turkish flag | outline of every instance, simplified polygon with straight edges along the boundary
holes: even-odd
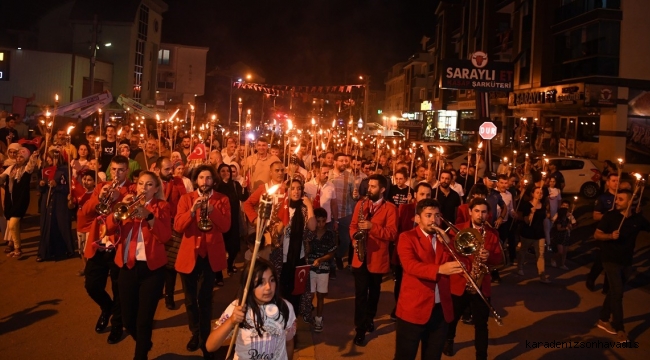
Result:
[[[54,180],[55,173],[56,171],[56,166],[49,166],[51,167],[46,167],[42,169],[42,178],[45,180],[49,181]]]
[[[281,201],[282,201],[282,203],[279,210],[277,215],[284,225],[286,226],[288,225],[290,221],[289,202],[289,198],[288,194],[285,193],[284,197]]]
[[[302,265],[296,267],[295,272],[294,283],[294,287],[292,295],[302,295],[306,290],[307,281],[309,280],[309,274],[311,266],[309,265]]]
[[[189,160],[204,160],[206,157],[206,150],[204,144],[198,144],[194,149],[192,153],[186,158]]]

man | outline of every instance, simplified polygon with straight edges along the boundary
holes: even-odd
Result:
[[[457,181],[463,188],[463,193],[466,195],[474,184],[475,179],[474,178],[474,177],[468,174],[468,167],[467,163],[462,163],[460,166],[459,171],[459,175],[457,179]],[[466,199],[466,196],[463,198]]]
[[[84,276],[84,270],[86,266],[86,259],[83,253],[86,246],[86,239],[94,218],[89,218],[84,216],[82,210],[82,206],[89,200],[93,193],[96,186],[95,179],[95,172],[92,170],[83,170],[80,175],[81,179],[81,187],[78,187],[76,193],[74,190],[72,194],[67,195],[75,200],[74,201],[77,208],[77,228],[76,228],[78,243],[78,250],[82,261],[83,267],[77,274],[80,276]]]
[[[132,133],[129,144],[130,150],[130,159],[135,159],[135,158],[139,153],[143,151],[140,146],[140,142],[141,138],[140,139],[139,133],[133,132]]]
[[[77,132],[77,135],[73,137],[73,143],[78,147],[82,144],[88,145],[92,149],[94,145],[94,137],[92,142],[87,141],[89,133],[94,131],[94,129],[92,125],[85,125],[84,128],[83,133],[81,133]]]
[[[488,193],[486,199],[491,209],[495,209],[495,211],[491,211],[489,216],[487,220],[494,228],[499,228],[506,219],[508,215],[509,210],[505,202],[502,198],[501,193],[495,189],[498,179],[493,173],[488,176],[484,177],[484,183],[488,189]]]
[[[215,149],[210,152],[208,160],[210,165],[214,167],[216,171],[216,169],[220,166],[219,165],[223,163],[223,159],[221,153],[216,149]]]
[[[407,185],[407,181],[408,177],[406,169],[401,168],[395,172],[394,178],[395,180],[396,186],[391,186],[387,200],[399,207],[403,205],[408,203],[412,197],[413,190]]]
[[[158,144],[156,140],[152,138],[149,138],[146,143],[145,151],[136,155],[135,159],[143,170],[150,170],[153,164],[155,164],[159,157],[158,152]]]
[[[325,153],[324,158],[324,164],[328,166],[331,170],[334,167],[335,155],[333,152],[329,151]]]
[[[77,152],[76,148],[73,144],[69,142],[65,129],[58,129],[56,133],[54,143],[59,146],[66,155],[69,160],[77,158]]]
[[[548,165],[549,173],[547,179],[554,178],[555,178],[556,182],[556,187],[560,189],[561,190],[563,190],[565,186],[565,180],[561,172],[557,169],[557,165],[554,161],[550,161]]]
[[[215,272],[221,272],[226,266],[226,251],[223,237],[223,233],[228,231],[231,225],[231,213],[230,204],[227,196],[212,190],[216,179],[216,172],[211,166],[202,165],[197,168],[194,180],[197,190],[182,196],[178,205],[178,210],[174,223],[174,228],[178,233],[182,233],[182,240],[179,250],[175,268],[181,275],[181,279],[185,296],[185,305],[189,320],[189,327],[192,335],[186,347],[188,351],[194,351],[201,347],[205,359],[212,358],[205,345],[211,329],[210,325],[212,314],[213,287],[215,279]],[[199,229],[198,222],[204,214],[213,225],[210,231],[205,232]],[[201,213],[206,210],[206,214]]]
[[[317,161],[314,165],[313,170],[315,175],[313,179],[305,184],[305,191],[306,195],[312,202],[312,204],[315,209],[320,207],[327,211],[326,226],[330,230],[334,231],[333,219],[338,219],[338,208],[336,202],[336,195],[334,185],[328,181],[329,177],[329,168],[325,165],[319,165]]]
[[[110,164],[109,169],[116,185],[113,189],[113,182],[104,182],[96,186],[92,196],[82,206],[81,214],[88,219],[95,219],[89,228],[84,252],[87,262],[84,270],[85,278],[85,288],[90,297],[101,307],[101,313],[95,328],[96,333],[100,333],[107,327],[109,318],[111,319],[111,331],[107,340],[109,344],[115,344],[121,340],[123,332],[123,325],[119,300],[118,280],[119,268],[114,261],[115,255],[115,243],[114,236],[101,238],[100,230],[104,226],[104,217],[97,213],[96,208],[101,199],[110,199],[110,204],[115,204],[121,201],[130,191],[131,184],[127,177],[128,169],[128,159],[118,155],[113,158]],[[112,299],[105,290],[108,276],[112,277],[111,281],[113,297]]]
[[[18,133],[15,129],[15,119],[12,114],[6,118],[6,127],[0,129],[0,140],[7,146],[10,144],[18,141]]]
[[[439,202],[442,215],[446,220],[455,224],[457,207],[461,205],[461,200],[459,195],[453,190],[450,187],[452,175],[450,171],[444,170],[440,174],[439,182],[434,187],[434,198]]]
[[[230,164],[234,162],[239,162],[239,156],[238,156],[236,139],[232,137],[229,137],[226,142],[226,146],[221,152],[223,163]]]
[[[119,155],[126,157],[128,160],[129,164],[128,168],[129,168],[127,177],[131,180],[132,180],[132,172],[141,168],[138,162],[130,158],[130,148],[128,144],[120,144],[118,147],[118,151]],[[110,171],[107,175],[107,180],[111,181],[111,179]],[[174,210],[173,208],[172,211]]]
[[[615,334],[617,343],[629,341],[624,328],[623,301],[623,295],[624,287],[629,268],[632,264],[636,239],[640,231],[650,231],[650,222],[633,209],[627,210],[633,199],[632,191],[625,189],[621,189],[616,196],[615,210],[607,212],[598,224],[594,236],[596,240],[602,241],[601,248],[601,256],[602,264],[609,282],[609,288],[600,313],[600,318],[596,326],[611,334]],[[609,322],[610,316],[613,321]]]
[[[28,139],[29,137],[29,125],[25,124],[20,114],[14,113],[13,115],[15,120],[15,124],[14,128],[16,131],[18,135],[18,139]]]
[[[286,191],[286,187],[283,182],[285,175],[285,168],[282,162],[278,160],[270,165],[269,173],[271,174],[270,182],[259,185],[256,189],[243,204],[243,211],[251,224],[255,224],[258,215],[257,212],[257,208],[259,204],[261,196],[267,192],[271,188],[277,184],[279,187],[275,194],[278,197],[284,198]]]
[[[386,155],[381,155],[379,159],[379,168],[384,176],[389,176],[391,175],[391,171],[390,167],[388,163],[388,159]]]
[[[256,147],[257,153],[247,157],[242,164],[242,176],[246,177],[250,173],[250,183],[249,185],[251,189],[258,189],[259,186],[270,181],[271,177],[270,169],[272,164],[280,161],[279,157],[268,154],[268,141],[265,137],[261,137],[257,140]]]
[[[280,148],[278,145],[271,145],[270,150],[270,154],[279,158],[281,153]]]
[[[398,243],[398,254],[404,270],[401,292],[398,299],[396,315],[397,314],[395,359],[414,360],[422,342],[422,359],[440,359],[449,324],[454,318],[450,289],[449,275],[462,273],[461,266],[449,255],[441,241],[449,242],[449,238],[440,228],[440,204],[434,199],[425,199],[418,202],[416,208],[418,227],[401,234]]]
[[[457,182],[457,175],[456,170],[452,169],[448,169],[452,175],[452,179],[450,184],[450,188],[456,192],[458,193],[462,200],[464,199],[465,195],[462,185]]]
[[[427,170],[425,166],[419,165],[416,169],[415,177],[411,180],[411,185],[410,185],[413,189],[421,182],[427,181],[426,180],[426,175],[425,177],[426,170]]]
[[[475,340],[476,359],[487,360],[488,334],[488,321],[490,314],[490,310],[478,293],[466,289],[468,282],[463,274],[450,275],[452,299],[454,307],[454,320],[450,323],[443,353],[448,356],[454,356],[453,346],[458,322],[468,306],[471,310],[475,330]],[[502,253],[499,244],[498,232],[494,229],[485,225],[488,216],[489,204],[485,199],[476,198],[469,201],[469,213],[471,220],[456,227],[461,230],[472,228],[478,231],[483,237],[483,245],[478,252],[472,255],[459,257],[463,261],[468,272],[472,275],[472,267],[476,265],[474,257],[479,256],[478,261],[487,266],[495,266],[502,263]],[[491,290],[491,274],[485,274],[481,284],[477,283],[486,299],[490,302]]]
[[[179,152],[181,156],[184,165],[187,165],[188,161],[187,158],[191,153],[191,139],[189,135],[184,135],[182,138],[180,147]]]
[[[497,189],[505,206],[500,209],[506,209],[504,214],[503,210],[500,216],[504,216],[501,220],[498,229],[500,239],[504,244],[504,248],[507,248],[512,259],[514,259],[516,250],[515,235],[514,237],[515,232],[511,230],[513,221],[517,218],[513,196],[508,189],[510,181],[506,174],[501,174],[498,176]]]
[[[107,172],[108,167],[110,164],[113,157],[117,155],[117,150],[116,133],[114,125],[107,125],[105,131],[105,137],[107,138],[101,140],[100,151],[100,156],[99,154],[100,161],[101,171]]]
[[[402,233],[412,229],[416,226],[416,206],[422,199],[430,199],[432,195],[432,188],[427,182],[417,184],[414,190],[415,195],[414,200],[398,208],[398,233]],[[399,259],[398,251],[394,251],[391,258],[391,262],[394,267],[395,282],[394,293],[396,305],[398,301],[403,275],[403,268]],[[396,306],[391,313],[391,319],[396,320]],[[394,247],[398,248],[399,244],[399,238]]]
[[[338,219],[334,219],[334,230],[339,232],[339,243],[336,254],[335,260],[339,270],[343,268],[343,264],[342,259],[349,254],[350,244],[350,225],[353,219],[353,213],[356,200],[359,198],[359,191],[354,185],[354,179],[350,172],[346,171],[347,157],[344,153],[338,153],[335,155],[336,167],[331,170],[329,176],[329,180],[334,184],[337,209]],[[351,265],[352,259],[348,255],[348,265]]]
[[[170,205],[170,214],[172,221],[172,229],[173,229],[174,221],[181,196],[187,193],[186,188],[182,179],[178,177],[173,177],[173,165],[170,159],[166,157],[161,157],[156,161],[154,171],[161,179],[164,198]],[[165,306],[171,310],[175,309],[174,295],[176,279],[176,271],[174,267],[179,246],[180,234],[174,230],[172,230],[172,239],[165,243],[165,247],[168,259],[168,263],[165,269],[165,284],[164,288],[165,300]]]
[[[352,270],[355,280],[355,301],[354,320],[356,332],[354,343],[358,346],[365,346],[365,333],[374,331],[375,327],[374,322],[381,289],[382,276],[390,271],[390,263],[388,247],[389,243],[395,241],[397,234],[397,210],[396,206],[384,200],[383,194],[386,189],[386,178],[380,175],[369,176],[368,200],[356,203],[349,229],[350,238],[359,230],[365,231],[366,242],[365,251],[360,248],[357,240],[352,241],[355,251],[352,257]],[[363,252],[364,260],[360,259],[359,251]],[[359,215],[363,215],[365,220],[361,220]]]

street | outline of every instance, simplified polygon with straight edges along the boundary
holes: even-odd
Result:
[[[502,283],[494,285],[492,303],[503,319],[505,326],[499,327],[493,320],[489,321],[490,336],[489,359],[564,359],[579,358],[602,359],[646,359],[650,342],[649,285],[650,263],[648,233],[642,233],[637,242],[634,273],[624,295],[625,326],[630,339],[639,344],[637,349],[604,348],[615,338],[594,326],[604,297],[600,292],[603,276],[598,279],[596,292],[587,291],[583,281],[591,263],[591,256],[585,252],[593,246],[586,240],[595,227],[589,223],[592,201],[585,201],[578,206],[576,214],[582,226],[574,232],[568,262],[569,272],[546,266],[553,283],[544,285],[537,280],[531,254],[525,267],[526,276],[518,276],[511,266],[502,271]],[[0,359],[130,359],[136,343],[126,334],[120,343],[110,346],[106,341],[110,327],[102,334],[96,334],[93,329],[100,311],[83,289],[83,278],[76,276],[82,262],[77,258],[54,262],[35,263],[38,235],[38,216],[27,216],[24,222],[24,256],[18,260],[1,256],[0,264]],[[330,293],[324,309],[324,330],[321,334],[311,333],[300,318],[296,358],[321,360],[341,358],[370,359],[394,359],[395,325],[388,317],[394,305],[391,277],[385,276],[374,333],[367,334],[367,346],[360,348],[352,344],[354,289],[352,274],[346,270],[338,271],[338,278],[330,282]],[[200,359],[200,352],[190,353],[184,348],[190,337],[179,278],[177,282],[176,300],[177,310],[168,311],[161,300],[156,313],[150,359]],[[461,323],[458,327],[454,359],[473,359],[473,328]],[[226,278],[224,288],[215,288],[213,320],[233,300],[238,279]],[[220,359],[226,354],[223,347],[215,358]],[[28,214],[36,213],[33,205]]]

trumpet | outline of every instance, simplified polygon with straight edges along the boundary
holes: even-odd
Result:
[[[99,199],[99,204],[96,205],[95,209],[98,214],[105,216],[109,215],[111,211],[112,207],[112,194],[117,188],[119,184],[116,177],[111,184],[105,196]]]
[[[208,232],[212,230],[213,226],[212,222],[208,217],[208,202],[209,198],[208,194],[202,194],[199,190],[199,195],[202,197],[200,211],[200,217],[197,225],[200,231],[204,232]]]
[[[120,202],[116,204],[113,208],[113,213],[116,219],[123,220],[121,221],[131,218],[133,218],[137,211],[136,207],[140,204],[142,199],[144,199],[145,195],[144,193],[140,193],[140,194],[134,197],[131,202]]]
[[[442,242],[454,259],[460,266],[468,282],[467,285],[471,292],[478,294],[488,307],[498,325],[502,326],[503,322],[501,317],[487,300],[484,295],[480,290],[480,286],[477,283],[477,277],[481,279],[486,274],[482,273],[487,270],[487,267],[479,261],[480,265],[476,266],[473,262],[472,275],[459,259],[456,253],[466,256],[475,254],[475,263],[478,258],[478,253],[483,247],[484,242],[482,234],[477,230],[471,227],[467,229],[460,230],[450,222],[439,215],[439,219],[449,227],[446,231],[439,230],[442,232],[441,236],[446,236],[449,229],[453,230],[456,234],[456,238],[454,244],[455,252],[446,241]]]

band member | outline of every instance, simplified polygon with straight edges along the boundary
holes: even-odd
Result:
[[[421,342],[422,359],[440,359],[449,322],[454,318],[449,275],[462,272],[460,264],[454,261],[441,241],[450,242],[449,238],[440,228],[440,205],[435,199],[425,199],[418,202],[416,208],[416,219],[418,226],[414,229],[401,233],[397,249],[404,272],[401,292],[397,305],[396,342],[395,359],[415,359]]]
[[[650,222],[639,213],[636,213],[634,209],[628,209],[633,198],[633,194],[629,189],[618,190],[615,201],[615,209],[604,214],[595,231],[594,238],[601,241],[601,258],[603,267],[609,282],[609,288],[600,312],[600,318],[597,323],[597,327],[611,334],[615,334],[617,343],[629,341],[624,328],[623,301],[623,291],[629,267],[632,265],[636,240],[640,231],[650,231]]]
[[[183,235],[175,267],[180,274],[185,296],[185,306],[192,335],[187,345],[187,351],[195,351],[200,347],[205,358],[211,357],[204,345],[210,333],[210,322],[212,314],[212,291],[215,278],[215,272],[220,272],[227,267],[226,252],[223,233],[228,231],[231,225],[231,209],[228,197],[213,190],[214,183],[217,179],[214,167],[207,165],[202,165],[196,169],[194,182],[196,191],[183,195],[179,201],[178,210],[174,224],[175,230]]]
[[[119,277],[119,294],[125,327],[136,342],[134,359],[147,359],[147,354],[153,345],[151,341],[154,316],[164,283],[164,267],[167,261],[164,245],[171,237],[171,224],[169,204],[163,200],[164,196],[160,178],[154,172],[144,171],[139,176],[135,194],[143,197],[139,199],[132,193],[124,197],[124,203],[133,203],[131,216],[124,220],[120,220],[112,214],[106,218],[107,234],[115,236],[116,245],[115,264],[120,268]],[[124,170],[125,176],[128,169],[128,161]]]
[[[111,323],[111,331],[108,338],[108,344],[114,344],[121,340],[123,332],[123,326],[118,284],[119,268],[115,263],[115,241],[114,236],[108,236],[103,233],[105,219],[97,213],[96,208],[101,199],[110,199],[110,203],[114,204],[121,201],[129,192],[131,184],[127,178],[128,168],[128,159],[122,156],[115,156],[108,166],[114,181],[101,183],[96,187],[91,197],[82,207],[81,212],[82,216],[93,220],[88,232],[84,254],[87,260],[86,266],[84,270],[85,278],[85,288],[89,296],[100,306],[101,312],[95,328],[96,333],[101,333],[107,326],[110,317]],[[108,277],[111,276],[112,299],[105,290]]]
[[[156,162],[154,172],[161,178],[164,196],[164,200],[169,203],[170,209],[170,217],[172,221],[172,228],[178,205],[181,196],[187,193],[183,180],[181,178],[173,176],[172,163],[170,159],[166,157],[161,157]],[[175,309],[174,295],[176,280],[176,272],[174,266],[180,243],[180,235],[172,229],[172,239],[165,244],[167,253],[168,263],[165,269],[165,285],[164,289],[165,299],[165,305],[167,309],[171,310]]]
[[[397,209],[395,205],[384,200],[384,194],[387,184],[386,177],[376,174],[369,177],[367,200],[358,202],[354,210],[350,227],[350,236],[354,238],[358,231],[365,232],[365,246],[360,247],[358,240],[353,240],[354,252],[352,262],[352,269],[355,280],[355,306],[354,319],[356,330],[354,342],[357,346],[365,346],[365,333],[375,331],[374,318],[376,314],[383,274],[388,273],[390,268],[390,261],[388,247],[390,242],[395,241],[397,234]],[[360,261],[360,255],[364,256],[364,260]]]
[[[448,356],[454,356],[453,347],[457,324],[468,305],[471,309],[475,330],[475,346],[477,359],[487,359],[488,337],[488,321],[490,310],[480,296],[474,291],[467,288],[468,282],[462,273],[450,276],[451,284],[452,300],[454,307],[454,320],[450,323],[443,353]],[[499,234],[495,229],[487,225],[489,204],[485,199],[475,198],[469,201],[469,211],[470,221],[456,226],[460,230],[471,228],[477,229],[483,238],[483,246],[480,250],[479,254],[466,257],[462,256],[459,257],[470,274],[477,273],[478,269],[474,269],[478,261],[487,266],[495,266],[503,263],[503,256],[499,243]],[[491,274],[485,269],[483,278],[475,279],[485,297],[490,301],[491,289]],[[480,260],[474,258],[478,255]]]
[[[82,170],[80,173],[82,188],[73,199],[73,200],[78,207],[77,212],[77,231],[78,247],[81,259],[82,259],[83,267],[78,273],[79,276],[84,276],[84,270],[86,266],[86,259],[83,252],[86,246],[86,242],[88,233],[95,218],[90,218],[85,216],[82,210],[82,205],[89,201],[96,187],[95,180],[95,172],[92,170]]]

